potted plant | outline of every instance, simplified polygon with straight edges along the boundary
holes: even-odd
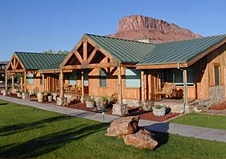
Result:
[[[47,92],[47,94],[48,102],[52,102],[53,97],[51,93],[52,92]]]
[[[20,90],[18,91],[17,92],[17,97],[21,98],[22,96],[22,91]]]
[[[140,103],[142,110],[146,111],[150,111],[151,109],[151,102],[149,101],[145,101],[142,103]]]
[[[90,96],[86,96],[85,99],[86,107],[91,108],[95,107],[94,106],[94,102],[95,104],[94,98]]]
[[[152,107],[153,115],[158,116],[164,116],[166,112],[166,109],[164,105],[155,105]]]
[[[103,96],[104,97],[100,97],[98,100],[97,105],[97,109],[100,110],[105,110],[107,108],[108,104],[108,98]]]
[[[22,93],[22,99],[27,99],[28,97],[28,92],[25,90],[23,90]]]
[[[42,93],[41,91],[37,93],[37,96],[38,102],[43,102],[43,95],[44,97],[43,91]]]

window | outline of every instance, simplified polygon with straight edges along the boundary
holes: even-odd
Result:
[[[141,79],[139,78],[141,78],[141,74],[139,70],[133,69],[126,69],[125,81],[126,87],[137,87],[139,88],[141,84],[139,83],[141,83]]]
[[[220,66],[214,66],[214,72],[215,78],[214,76],[215,80],[215,85],[220,85]]]
[[[75,71],[70,74],[69,75],[69,85],[76,85],[76,81],[77,77],[76,71]]]
[[[168,78],[170,82],[174,83],[174,84],[179,86],[184,84],[183,77],[183,70],[176,69],[172,69],[172,70],[167,71]],[[194,83],[194,77],[193,68],[191,67],[187,69],[187,84],[189,85],[193,85]]]
[[[28,84],[33,85],[34,83],[34,75],[31,73],[29,73],[27,78],[28,80]]]
[[[107,86],[106,83],[107,76],[105,71],[101,70],[100,71],[100,86],[102,87],[106,87]]]

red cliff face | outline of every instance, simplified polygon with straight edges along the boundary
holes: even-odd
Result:
[[[107,36],[121,38],[121,39],[138,40],[147,39],[151,42],[154,43],[158,43],[174,41],[190,39],[198,38],[202,37],[201,35],[193,33],[188,29],[181,28],[175,24],[171,24],[165,21],[156,19],[150,17],[146,17],[141,15],[136,15],[132,16],[128,16],[121,19],[120,18],[118,29],[118,33],[109,35]]]

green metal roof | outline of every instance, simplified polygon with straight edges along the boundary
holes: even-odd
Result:
[[[103,36],[94,35],[90,34],[86,34],[84,35],[93,40],[98,46],[102,48],[109,53],[121,63],[137,63],[137,65],[163,64],[172,63],[184,62],[188,62],[194,58],[215,45],[219,43],[226,38],[226,33],[225,35],[221,35],[205,37],[196,39],[186,40],[173,42],[158,44],[153,44],[135,41],[120,39]]]
[[[123,62],[130,63],[136,63],[140,62],[143,57],[149,52],[155,48],[155,45],[142,42],[127,40],[114,38],[103,36],[94,35],[90,34],[86,34],[84,35],[91,39],[100,47],[109,53],[120,62],[123,63]]]
[[[217,36],[212,36],[195,39],[189,40],[180,41],[167,43],[157,44],[155,48],[152,50],[146,55],[143,58],[139,63],[138,65],[160,64],[170,63],[187,62],[188,62],[204,52],[205,51],[221,42],[222,41],[226,39],[226,35],[219,35]]]
[[[42,53],[24,52],[15,52],[15,53],[22,63],[24,65],[25,69],[29,70],[29,69],[33,70],[48,69],[59,69],[59,67],[60,63],[64,60],[67,55],[68,54],[46,54]]]

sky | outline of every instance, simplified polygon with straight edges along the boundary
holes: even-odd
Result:
[[[125,16],[136,15],[141,15],[158,19],[161,19],[170,23],[174,23],[183,28],[186,28],[203,36],[210,36],[222,34],[226,34],[226,0],[0,0],[0,61],[7,61],[11,60],[12,56],[15,51],[28,52],[42,52],[50,49],[54,51],[64,50],[71,51],[85,33],[100,35],[107,35],[117,32],[119,20]]]

